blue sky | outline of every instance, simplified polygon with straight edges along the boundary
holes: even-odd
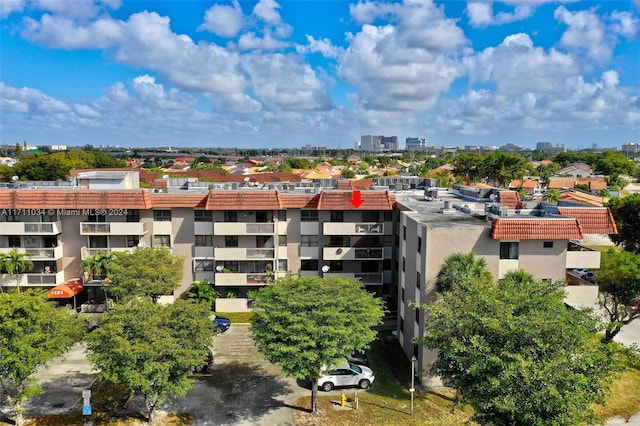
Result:
[[[0,143],[49,144],[140,147],[173,146],[267,148],[313,146],[351,148],[361,135],[397,136],[403,148],[406,137],[422,137],[433,146],[500,145],[511,143],[532,149],[539,140],[578,149],[593,146],[619,148],[623,143],[640,142],[640,0],[599,1],[507,0],[440,1],[434,0],[375,1],[285,0],[238,1],[4,0],[0,2]]]

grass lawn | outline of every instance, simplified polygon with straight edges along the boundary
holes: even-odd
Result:
[[[599,418],[603,420],[617,416],[627,419],[640,411],[640,360],[633,354],[628,353],[619,355],[621,361],[627,368],[613,384],[611,389],[612,393],[604,406],[596,406],[595,410]]]

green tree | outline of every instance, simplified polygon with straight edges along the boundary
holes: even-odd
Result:
[[[201,303],[207,306],[209,310],[213,309],[213,305],[215,301],[220,295],[218,291],[214,289],[213,285],[206,280],[204,279],[192,283],[192,285],[188,291],[187,297],[193,300],[197,303]]]
[[[355,177],[356,173],[352,170],[348,168],[344,168],[342,171],[342,175],[341,173],[342,178],[349,179],[351,179]]]
[[[107,277],[110,266],[113,261],[116,257],[113,253],[98,252],[84,260],[82,263],[82,270],[89,274],[89,279],[92,280],[98,279],[103,280]]]
[[[195,367],[203,358],[204,348],[210,346],[213,336],[213,331],[206,306],[181,300],[166,306],[156,305],[147,299],[133,299],[129,303],[115,307],[101,316],[100,327],[87,336],[87,349],[89,361],[103,379],[126,386],[130,392],[144,395],[149,422],[153,422],[156,409],[168,396],[181,397],[194,385],[188,377]]]
[[[434,301],[425,307],[427,328],[425,332],[424,343],[427,348],[439,351],[438,358],[431,367],[430,373],[441,377],[464,396],[464,401],[474,407],[476,420],[481,424],[504,425],[573,425],[595,420],[591,404],[603,402],[614,374],[619,368],[613,357],[613,347],[601,343],[595,336],[599,328],[599,321],[590,311],[566,309],[563,302],[564,293],[559,285],[536,280],[525,271],[509,272],[506,277],[493,285],[475,285],[470,281],[453,291],[437,293]]]
[[[610,176],[615,176],[624,175],[633,176],[636,172],[636,166],[634,162],[626,158],[624,154],[610,150],[600,152],[597,156],[594,163],[595,173]]]
[[[63,154],[61,157],[54,154],[35,153],[24,156],[21,160],[14,165],[15,175],[19,176],[21,180],[48,181],[53,181],[66,179],[72,166],[70,162],[65,159]]]
[[[340,359],[345,359],[355,351],[363,350],[377,337],[374,327],[380,324],[383,314],[383,305],[381,299],[376,298],[365,290],[359,280],[345,277],[333,277],[325,278],[309,276],[296,279],[290,276],[278,280],[272,285],[264,287],[256,292],[251,320],[253,337],[259,349],[269,361],[279,364],[285,374],[290,375],[298,379],[311,381],[311,410],[316,412],[317,382],[322,366],[331,364]]]
[[[640,254],[640,194],[634,194],[630,196],[622,198],[611,198],[606,204],[610,209],[616,223],[618,234],[609,234],[612,241],[621,246],[627,251]]]
[[[43,391],[33,374],[51,360],[65,353],[71,345],[80,339],[83,331],[79,318],[66,309],[57,307],[54,303],[48,301],[46,293],[42,291],[29,291],[19,293],[15,292],[0,294],[0,388],[7,401],[13,408],[16,414],[16,425],[23,425],[24,403]]]
[[[528,169],[527,161],[520,155],[499,152],[485,156],[485,160],[483,168],[487,180],[497,182],[500,187],[506,188],[510,181],[516,179],[522,181]]]
[[[451,161],[452,170],[453,174],[464,179],[465,183],[471,183],[478,182],[485,178],[486,174],[484,168],[485,156],[477,153],[467,152],[462,152]]]
[[[13,278],[16,274],[28,272],[33,269],[34,263],[30,259],[30,254],[20,252],[18,248],[13,247],[9,253],[5,254],[0,259],[0,263],[5,271]],[[16,278],[16,283],[17,291],[20,292],[19,278]]]
[[[546,192],[543,196],[543,200],[547,201],[551,203],[558,203],[559,198],[560,196],[560,192],[556,189],[551,189]]]
[[[602,254],[600,268],[595,280],[599,287],[600,295],[600,304],[607,311],[608,320],[603,341],[610,342],[620,331],[623,326],[640,317],[640,255],[625,251],[611,249]]]
[[[549,164],[541,164],[536,170],[536,172],[540,178],[540,182],[542,187],[546,188],[549,184],[550,179],[561,167],[556,163],[551,163]]]
[[[449,291],[460,286],[464,286],[466,283],[476,285],[480,282],[489,283],[493,281],[493,277],[491,273],[487,268],[486,261],[482,258],[476,257],[474,253],[457,253],[448,257],[444,262],[440,269],[436,278],[436,289],[440,292]]]
[[[183,275],[184,256],[175,256],[166,248],[137,247],[133,252],[114,252],[115,257],[110,266],[109,275],[111,282],[109,286],[109,292],[119,297],[149,296],[155,304],[159,296],[169,294],[178,287],[181,282]]]

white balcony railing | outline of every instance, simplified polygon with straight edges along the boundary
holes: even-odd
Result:
[[[56,235],[62,233],[62,225],[60,221],[54,222],[4,222],[0,223],[0,234],[7,235]]]
[[[134,235],[141,236],[146,233],[146,227],[144,222],[80,222],[80,231],[81,235]]]
[[[81,247],[81,260],[85,260],[99,253],[104,253],[106,254],[114,252],[133,252],[135,249],[135,247],[119,247],[101,248],[97,248]]]
[[[352,278],[359,278],[363,284],[370,285],[383,285],[383,274],[379,272],[377,273],[360,273],[358,272],[354,273],[350,273],[338,272],[336,273],[328,272],[323,275],[324,277],[333,276],[338,276]]]
[[[323,225],[323,231],[324,235],[385,235],[385,223],[381,222],[377,223],[365,223],[343,222],[325,222]]]
[[[600,264],[601,254],[599,251],[586,250],[582,251],[566,251],[566,268],[569,269],[581,268],[590,269],[600,269]]]
[[[348,247],[323,247],[323,260],[383,260],[383,248],[381,247],[362,248]]]
[[[16,274],[12,276],[8,274],[0,274],[0,284],[5,287],[16,287],[19,285],[20,287],[31,286],[55,286],[64,282],[64,272],[60,271],[61,272],[47,274],[41,273],[32,273]]]
[[[63,250],[61,246],[58,247],[50,248],[17,248],[18,252],[29,255],[29,259],[33,261],[42,260],[55,260],[63,258]],[[7,254],[11,252],[14,248],[0,248],[0,254]]]
[[[267,274],[263,273],[215,273],[215,286],[223,285],[221,286],[227,285],[231,286],[244,285],[262,285],[267,283]]]
[[[215,248],[214,253],[215,260],[244,260],[267,259],[273,259],[276,251],[272,248]]]
[[[254,223],[232,222],[218,222],[214,224],[214,235],[235,235],[239,236],[244,235],[270,235],[274,234],[274,223]]]

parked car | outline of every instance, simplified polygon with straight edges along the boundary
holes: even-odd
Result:
[[[213,317],[212,322],[213,326],[216,331],[217,334],[221,334],[225,332],[230,328],[231,324],[231,322],[229,318],[222,316],[217,316],[217,315]]]
[[[595,274],[592,272],[586,269],[582,268],[572,269],[573,274],[582,279],[589,282],[593,282],[595,278]]]
[[[325,391],[330,391],[336,387],[352,387],[356,386],[362,389],[366,389],[374,382],[375,376],[370,368],[352,363],[348,362],[336,366],[332,366],[322,372],[318,382],[318,387]]]
[[[202,362],[201,362],[194,367],[194,372],[199,373],[205,373],[209,371],[214,362],[213,354],[210,349],[207,346],[205,349],[205,355]]]

